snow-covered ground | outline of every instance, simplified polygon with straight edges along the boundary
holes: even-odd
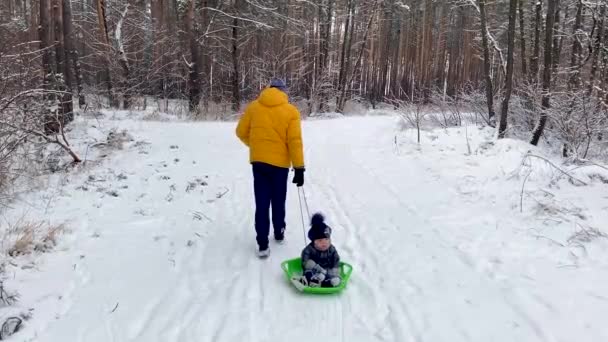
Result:
[[[525,143],[508,139],[496,142],[492,130],[469,127],[424,132],[420,147],[415,143],[416,132],[400,131],[397,116],[368,116],[304,121],[303,128],[307,168],[305,188],[311,211],[321,210],[334,230],[333,241],[343,259],[355,267],[346,292],[331,296],[300,295],[286,280],[278,264],[299,254],[304,245],[296,186],[289,186],[287,245],[271,244],[271,257],[264,261],[255,257],[253,190],[247,151],[234,135],[235,123],[140,121],[119,116],[78,120],[71,134],[81,155],[87,155],[87,163],[63,175],[51,176],[40,191],[24,195],[4,218],[8,223],[24,216],[66,225],[55,250],[12,258],[5,271],[5,288],[19,290],[20,301],[2,314],[29,313],[31,317],[11,341],[182,341],[432,341],[608,341],[608,239],[601,235],[608,232],[608,171],[600,166],[574,168],[549,159],[587,186],[565,176],[541,159],[543,152]],[[114,127],[128,132],[122,150],[92,145]]]

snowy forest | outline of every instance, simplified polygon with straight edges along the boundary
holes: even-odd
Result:
[[[191,116],[224,118],[240,111],[246,101],[252,100],[272,76],[285,79],[289,86],[289,94],[305,114],[329,112],[343,113],[351,101],[375,108],[379,104],[403,105],[441,103],[479,112],[488,124],[498,126],[499,136],[518,135],[536,145],[547,130],[561,142],[564,157],[586,158],[590,149],[607,131],[608,67],[606,1],[560,0],[445,0],[367,0],[274,1],[270,0],[131,0],[4,0],[0,5],[0,106],[4,123],[14,114],[22,118],[18,128],[27,132],[44,126],[47,132],[56,132],[73,117],[74,109],[96,106],[128,109],[142,108],[145,97],[188,100]]]

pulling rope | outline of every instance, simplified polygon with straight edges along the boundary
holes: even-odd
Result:
[[[298,196],[299,200],[302,223],[304,242],[305,247],[307,245],[306,230],[306,224],[304,216],[304,208],[305,210],[309,221],[310,219],[310,214],[308,205],[305,192],[303,188],[304,187],[298,187]],[[302,202],[302,198],[303,196],[304,200]],[[303,207],[302,203],[304,203],[304,207]]]

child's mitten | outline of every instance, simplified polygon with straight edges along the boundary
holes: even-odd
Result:
[[[341,278],[339,277],[333,277],[329,279],[330,283],[333,287],[335,287],[339,286],[341,282]]]

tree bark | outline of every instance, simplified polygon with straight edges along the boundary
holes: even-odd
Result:
[[[201,99],[200,64],[200,53],[194,29],[194,24],[195,0],[188,0],[187,9],[185,20],[186,32],[187,32],[191,56],[191,60],[189,66],[189,110],[192,112],[196,112]]]
[[[320,43],[318,63],[319,66],[317,78],[317,85],[320,81],[321,85],[318,86],[319,92],[319,112],[329,112],[329,96],[328,92],[329,85],[327,84],[329,80],[327,67],[329,56],[331,26],[333,11],[333,6],[334,0],[328,0],[319,6],[320,34]]]
[[[62,0],[53,0],[52,12],[54,21],[55,52],[55,56],[57,75],[62,77],[56,80],[56,89],[65,93],[60,96],[60,110],[57,119],[58,123],[62,126],[73,119],[73,109],[72,94],[69,85],[71,78],[71,73],[66,58],[65,42],[63,28],[63,19],[62,15],[63,7]]]
[[[116,28],[115,36],[118,46],[118,60],[122,70],[123,74],[122,81],[121,80],[122,85],[121,86],[123,90],[123,108],[128,110],[131,106],[132,99],[130,83],[130,78],[131,70],[130,72],[129,62],[124,45],[123,31],[124,21],[127,15],[129,8],[129,4],[127,4],[123,12],[122,12]]]
[[[339,76],[338,85],[338,91],[341,95],[343,89],[346,87],[346,76],[348,72],[349,63],[350,59],[350,54],[352,43],[352,30],[350,26],[353,19],[354,0],[348,0],[348,6],[347,11],[348,13],[346,21],[344,25],[345,29],[342,46],[341,53]],[[337,99],[337,105],[336,112],[342,113],[344,109],[344,105],[341,102],[342,97],[339,95]]]
[[[232,54],[231,52],[233,68],[232,81],[232,89],[233,95],[232,104],[232,108],[234,112],[238,112],[240,110],[241,102],[241,97],[239,83],[240,78],[239,51],[238,47],[239,39],[239,20],[235,17],[232,24]],[[235,14],[238,14],[239,4],[239,0],[235,0]]]
[[[83,109],[86,104],[85,97],[83,91],[83,82],[82,73],[78,50],[76,49],[74,41],[73,21],[72,17],[71,2],[70,0],[63,0],[63,20],[66,55],[66,61],[70,61],[66,65],[68,69],[71,63],[74,73],[74,78],[70,77],[68,84],[72,91],[73,82],[75,78],[77,89],[77,94],[79,101],[79,107]]]
[[[550,92],[551,88],[551,78],[553,66],[553,46],[555,15],[558,0],[548,0],[548,9],[546,17],[545,44],[543,80],[542,86],[543,90],[541,115],[538,123],[533,133],[531,144],[536,146],[538,143],[543,133],[548,117],[547,111],[550,109],[550,100],[551,96]]]
[[[576,89],[580,84],[580,55],[582,51],[582,45],[578,37],[578,32],[581,27],[582,18],[583,14],[583,0],[578,0],[577,6],[577,10],[574,27],[573,28],[573,37],[571,59],[570,63],[571,75],[568,85],[569,85],[569,89]]]
[[[599,61],[601,58],[601,48],[604,36],[604,31],[606,11],[606,4],[601,4],[600,14],[600,19],[599,26],[596,38],[593,47],[592,62],[589,81],[587,92],[588,96],[592,94],[595,86],[595,81],[598,68]]]
[[[515,32],[515,28],[517,11],[517,0],[510,0],[509,20],[508,31],[508,41],[507,64],[507,71],[505,83],[505,96],[502,103],[501,110],[501,115],[498,134],[498,138],[504,138],[506,133],[509,103],[512,91],[514,60]]]
[[[562,40],[557,33],[559,32],[560,27],[561,15],[559,6],[557,6],[555,14],[553,33],[553,55],[552,59],[553,67],[553,73],[558,76],[558,68],[560,63],[561,55],[561,44]],[[559,0],[555,0],[558,5]],[[566,18],[567,16],[567,10],[566,12]]]
[[[42,69],[44,77],[43,78],[43,88],[49,90],[51,87],[50,77],[53,72],[51,65],[52,53],[50,49],[51,44],[50,37],[50,19],[51,11],[50,0],[40,0],[40,8],[39,25],[38,29],[40,42],[39,46],[42,53]]]
[[[481,30],[484,60],[484,76],[485,84],[486,100],[488,108],[488,114],[490,125],[494,126],[495,119],[495,115],[493,99],[493,87],[491,75],[491,61],[490,57],[488,39],[487,22],[485,5],[487,0],[478,0],[480,12]]]
[[[108,32],[107,25],[106,13],[105,0],[97,0],[97,10],[98,22],[101,39],[103,46],[105,54],[105,62],[106,84],[108,95],[109,103],[111,107],[119,107],[113,90],[110,63],[110,53],[111,49]]]
[[[542,8],[543,0],[530,0],[536,3],[535,8],[535,14],[534,37],[534,49],[533,54],[531,57],[531,65],[529,77],[529,84],[538,84],[538,79],[540,56],[540,35],[542,15]]]
[[[519,17],[520,39],[521,61],[522,71],[522,76],[524,77],[528,74],[527,67],[526,43],[525,36],[525,19],[524,4],[524,0],[518,0]]]
[[[39,28],[38,26],[40,45],[40,49],[43,51],[42,54],[43,89],[48,91],[54,89],[53,75],[54,71],[51,63],[53,58],[51,47],[51,0],[40,0]],[[43,116],[43,130],[48,134],[59,132],[59,128],[54,117],[46,107]],[[50,95],[46,93],[43,98],[49,107],[54,99],[54,95]]]

